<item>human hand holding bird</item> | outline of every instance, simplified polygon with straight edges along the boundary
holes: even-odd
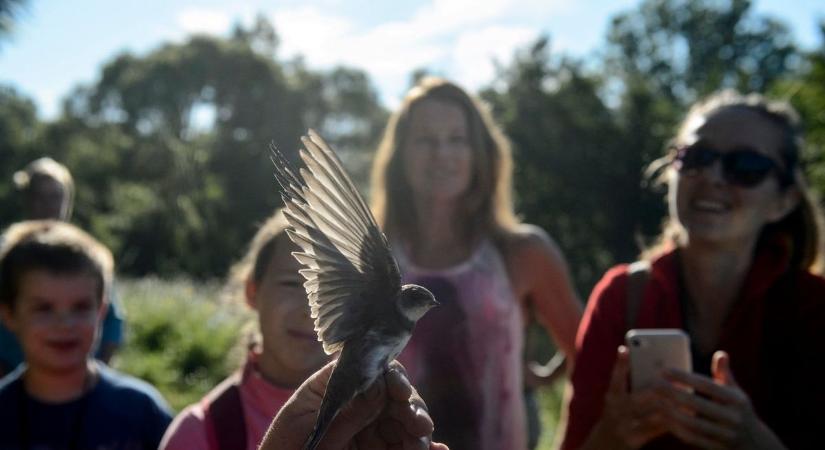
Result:
[[[306,279],[305,286],[316,332],[327,354],[340,353],[325,390],[314,429],[305,445],[305,450],[314,450],[341,409],[357,395],[363,392],[388,369],[390,363],[403,349],[410,337],[415,323],[437,302],[427,289],[416,285],[401,285],[401,276],[385,235],[379,229],[369,209],[345,171],[336,155],[316,133],[311,132],[301,140],[306,148],[299,153],[306,166],[297,176],[287,160],[277,149],[272,149],[276,176],[285,205],[285,215],[289,224],[288,235],[303,251],[292,253],[304,267],[300,272]]]

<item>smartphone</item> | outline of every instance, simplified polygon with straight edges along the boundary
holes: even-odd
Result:
[[[631,329],[625,335],[626,345],[629,350],[630,366],[631,390],[635,391],[648,386],[660,378],[663,369],[677,369],[688,372],[692,372],[692,361],[690,351],[689,336],[683,331],[679,329]]]

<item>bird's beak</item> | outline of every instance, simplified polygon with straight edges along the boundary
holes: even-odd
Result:
[[[441,306],[441,303],[440,303],[434,298],[433,297],[430,303],[430,307],[436,307]]]

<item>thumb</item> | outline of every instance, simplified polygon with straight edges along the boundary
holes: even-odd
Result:
[[[728,353],[724,351],[716,351],[713,356],[711,369],[712,375],[714,380],[724,385],[731,386],[738,386],[730,367],[730,357]]]
[[[319,448],[342,448],[354,438],[354,436],[369,426],[378,416],[385,407],[387,400],[387,389],[384,377],[379,376],[366,391],[356,396],[336,415],[324,437]]]
[[[628,389],[629,358],[627,346],[622,345],[617,348],[617,356],[610,379],[609,392],[618,394],[621,393],[626,393]]]

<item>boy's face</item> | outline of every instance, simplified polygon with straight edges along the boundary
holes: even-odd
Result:
[[[247,295],[250,305],[258,311],[260,329],[263,342],[262,359],[268,359],[261,364],[280,373],[267,374],[283,380],[296,380],[301,381],[324,364],[328,360],[315,333],[303,284],[304,279],[298,272],[300,265],[290,253],[298,249],[285,239],[279,239],[262,281],[257,285],[253,282],[248,285]]]
[[[93,275],[85,274],[56,274],[43,270],[32,270],[22,275],[19,282],[19,290],[13,309],[4,305],[2,309],[3,318],[7,326],[18,338],[30,369],[46,370],[52,372],[66,372],[85,368],[87,358],[93,346],[98,325],[105,308],[98,294],[98,282]]]

